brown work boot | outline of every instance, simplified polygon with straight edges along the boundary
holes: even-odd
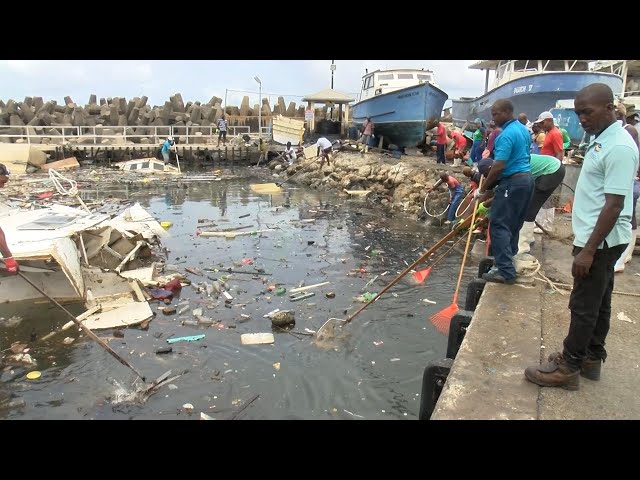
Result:
[[[561,387],[568,390],[579,390],[579,370],[573,370],[568,366],[561,353],[557,353],[550,356],[554,358],[547,363],[539,366],[527,367],[525,370],[525,377],[531,382],[541,386],[552,387]]]
[[[590,380],[595,381],[600,381],[601,368],[603,361],[600,359],[586,357],[583,361],[582,365],[580,369],[580,375]],[[558,352],[550,355],[548,359],[549,362],[553,362],[558,355],[562,355]]]

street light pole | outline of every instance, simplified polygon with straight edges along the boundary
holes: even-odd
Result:
[[[333,89],[334,85],[334,72],[336,68],[334,59],[333,61],[332,59],[331,72],[331,89]]]
[[[259,84],[259,101],[258,120],[259,138],[261,138],[261,106],[262,108],[261,101],[261,82],[260,77],[256,76],[254,77],[255,81]]]

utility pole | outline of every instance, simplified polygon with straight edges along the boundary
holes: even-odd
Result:
[[[337,69],[334,62],[336,61],[332,60],[331,69],[331,89],[333,89],[334,85],[334,71]]]

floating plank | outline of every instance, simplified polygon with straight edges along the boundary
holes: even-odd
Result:
[[[275,341],[273,333],[251,333],[247,334],[241,334],[241,343],[244,345],[267,344],[273,344]]]
[[[290,293],[295,293],[308,290],[322,286],[326,285],[330,283],[329,281],[328,281],[316,284],[307,286],[294,288],[289,290]]]
[[[114,309],[107,312],[99,313],[90,316],[83,322],[86,327],[93,330],[123,327],[135,325],[139,324],[153,317],[152,310],[147,302],[132,302],[128,304]]]
[[[369,193],[371,193],[371,190],[350,190],[344,189],[344,192],[350,195],[366,195]]]
[[[282,188],[275,183],[266,183],[262,184],[251,184],[250,187],[253,192],[260,194],[265,194],[278,193],[282,192]]]
[[[61,160],[44,164],[40,167],[43,171],[47,171],[52,168],[56,170],[62,170],[76,168],[80,167],[79,163],[75,157],[71,157]]]

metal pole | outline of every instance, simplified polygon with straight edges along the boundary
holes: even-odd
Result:
[[[258,126],[259,132],[259,138],[261,138],[261,111],[262,107],[261,96],[261,81],[259,84],[259,111],[258,109],[259,117],[259,122]]]
[[[227,100],[227,95],[228,89],[225,89],[225,96],[223,110],[223,113],[225,108],[226,110]]]
[[[334,85],[334,75],[335,67],[334,60],[332,60],[331,75],[331,89],[333,89]]]

